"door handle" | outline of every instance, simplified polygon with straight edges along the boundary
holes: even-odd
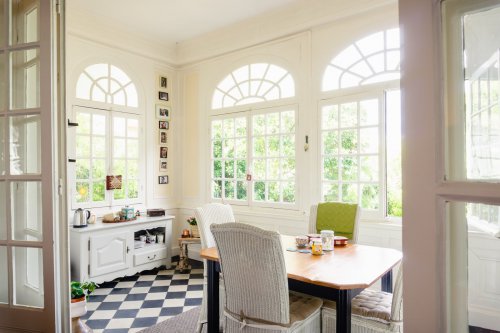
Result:
[[[129,246],[127,246],[126,249],[126,253],[128,254],[130,250]]]
[[[156,258],[156,254],[153,254],[155,255],[151,258],[150,256],[146,257],[150,260],[154,260]]]

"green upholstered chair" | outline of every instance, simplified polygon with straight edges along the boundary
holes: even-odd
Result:
[[[311,206],[308,233],[320,233],[321,230],[332,230],[335,232],[335,236],[344,236],[350,239],[350,243],[357,243],[358,239],[359,217],[359,205],[346,203],[334,202],[327,202],[314,205]]]

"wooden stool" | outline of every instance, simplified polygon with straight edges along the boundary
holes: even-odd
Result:
[[[191,244],[201,244],[201,241],[199,237],[195,238],[191,237],[188,237],[184,238],[179,238],[178,240],[179,242],[180,256],[178,264],[175,268],[181,272],[191,269],[191,267],[189,264],[188,249],[188,245]]]

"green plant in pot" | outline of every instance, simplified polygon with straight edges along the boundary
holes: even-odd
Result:
[[[91,281],[83,282],[75,281],[71,281],[70,289],[71,293],[71,317],[74,318],[82,316],[87,312],[86,305],[86,300],[88,297],[98,286],[97,284]]]
[[[198,228],[196,218],[193,216],[192,216],[188,218],[187,221],[190,226],[191,230],[191,237],[200,237]]]

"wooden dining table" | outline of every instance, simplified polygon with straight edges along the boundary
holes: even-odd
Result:
[[[295,247],[295,237],[282,235],[282,241],[289,289],[311,295],[335,301],[337,314],[336,329],[338,333],[351,333],[351,300],[363,290],[373,285],[377,280],[381,279],[381,286],[383,291],[392,292],[392,268],[402,260],[402,252],[394,249],[355,244],[337,247],[332,251],[319,256],[287,250]],[[207,260],[208,265],[207,290],[207,332],[212,333],[219,332],[219,274],[220,270],[218,253],[216,247],[201,250],[201,257]]]

